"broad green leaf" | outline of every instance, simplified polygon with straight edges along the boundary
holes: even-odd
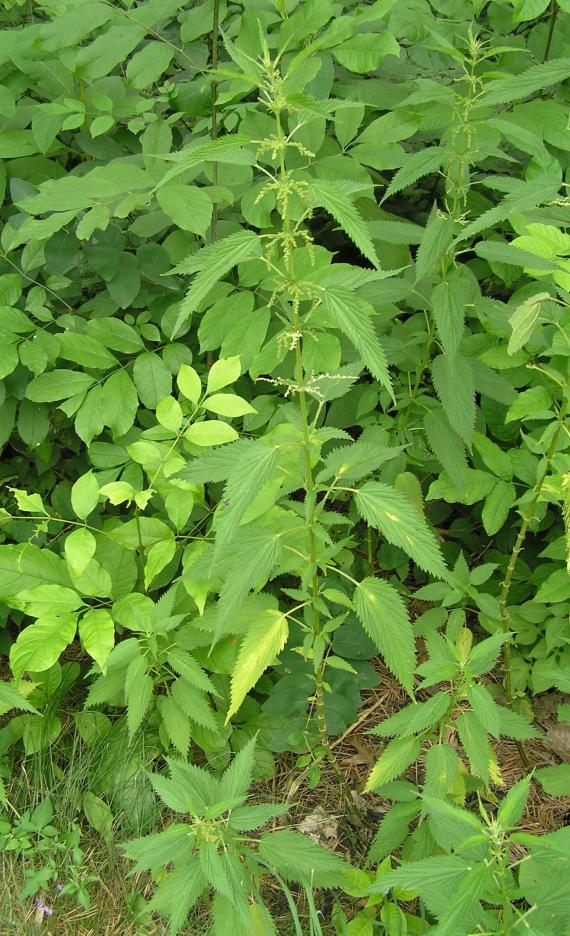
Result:
[[[85,392],[95,383],[95,379],[82,372],[60,369],[41,374],[34,378],[28,385],[26,391],[26,397],[33,402],[57,402]]]
[[[240,446],[240,451],[235,450],[233,461],[227,476],[223,499],[216,513],[216,554],[229,543],[237,531],[246,510],[250,507],[258,493],[271,478],[278,460],[278,449],[261,441],[247,440],[246,444]]]
[[[84,572],[95,553],[96,547],[96,541],[93,535],[86,529],[80,528],[70,533],[66,538],[64,548],[66,559],[73,572],[79,575]]]
[[[413,676],[416,663],[414,638],[412,628],[404,602],[394,587],[382,579],[368,577],[358,584],[354,592],[353,601],[356,612],[365,630],[381,652],[387,666],[407,689],[409,693],[413,693]]]
[[[509,319],[512,330],[508,345],[508,353],[512,355],[521,350],[532,335],[536,324],[539,318],[540,310],[542,301],[546,300],[551,298],[549,293],[539,292],[527,299],[519,305]]]
[[[106,663],[115,642],[115,629],[113,620],[110,614],[105,608],[88,610],[79,621],[78,629],[81,642],[85,650],[99,665],[104,674],[106,670]]]
[[[504,829],[508,829],[515,828],[525,812],[530,788],[530,776],[522,779],[511,788],[501,802],[497,814],[497,823]]]
[[[241,371],[240,359],[238,355],[227,359],[220,359],[215,362],[209,370],[207,384],[207,394],[214,394],[226,386],[234,382],[239,378]]]
[[[570,764],[560,764],[555,766],[541,768],[536,771],[536,777],[545,791],[550,796],[561,797],[570,795]]]
[[[206,409],[224,417],[231,418],[242,417],[251,413],[256,413],[256,410],[243,398],[234,394],[226,393],[215,393],[204,401],[204,406]]]
[[[202,394],[202,386],[200,378],[194,368],[187,364],[182,364],[177,376],[177,384],[180,391],[185,397],[193,403],[197,404]]]
[[[465,453],[465,444],[457,433],[451,426],[442,407],[438,405],[424,416],[424,427],[429,446],[435,456],[440,463],[451,480],[460,487],[465,483],[468,468]]]
[[[242,642],[231,680],[231,702],[226,718],[226,722],[238,711],[247,694],[254,686],[263,673],[275,660],[285,645],[288,634],[288,619],[278,610],[268,609],[259,614],[251,623]]]
[[[99,488],[97,480],[92,471],[89,471],[76,480],[71,489],[71,503],[76,516],[83,520],[94,510],[97,505],[99,497]]]
[[[176,183],[171,183],[159,189],[156,196],[160,207],[179,228],[202,235],[207,231],[212,215],[212,202],[205,191],[195,186],[184,185]]]
[[[76,614],[65,614],[61,616],[52,615],[41,618],[21,631],[16,641],[10,649],[10,664],[15,677],[20,678],[24,672],[42,672],[50,668],[58,659],[63,650],[71,643],[75,636],[77,619]]]
[[[113,841],[113,816],[110,808],[102,799],[90,791],[86,791],[83,796],[82,804],[84,813],[89,823],[101,836],[109,845]]]
[[[127,718],[128,732],[131,739],[139,728],[151,704],[154,687],[153,680],[148,671],[147,663],[144,656],[138,654],[129,665],[126,673],[124,686],[125,700],[127,707]]]
[[[383,737],[397,736],[402,737],[420,733],[440,723],[444,719],[452,704],[449,695],[445,692],[441,691],[436,693],[425,702],[420,703],[414,702],[408,705],[373,728],[372,732],[376,735]]]
[[[399,44],[388,30],[374,33],[358,33],[339,45],[334,47],[333,52],[336,59],[348,70],[360,74],[364,74],[378,69],[384,57],[388,55],[399,56],[400,50]]]
[[[210,420],[203,422],[195,423],[188,428],[184,434],[186,439],[196,445],[206,447],[220,445],[234,441],[238,438],[238,433],[229,424],[219,420]]]
[[[446,578],[448,574],[435,536],[423,518],[403,493],[388,485],[380,482],[368,482],[353,494],[359,512],[366,522],[380,530],[387,541],[402,549],[424,570],[439,578]]]
[[[263,587],[280,556],[280,541],[278,536],[261,528],[248,527],[229,548],[231,555],[224,565],[224,583],[221,588],[217,609],[216,633],[220,635],[226,633],[250,590],[256,587]]]
[[[473,712],[463,712],[456,721],[457,729],[462,746],[469,761],[472,772],[487,784],[489,781],[490,771],[493,761],[493,757],[486,731]]]
[[[146,352],[136,357],[133,368],[133,377],[141,402],[150,409],[154,409],[163,398],[170,395],[172,384],[172,374],[159,356],[152,352]]]

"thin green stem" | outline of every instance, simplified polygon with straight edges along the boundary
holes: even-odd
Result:
[[[504,633],[508,633],[510,629],[510,618],[508,610],[508,600],[518,559],[526,538],[529,526],[533,519],[536,507],[556,451],[560,435],[566,415],[568,403],[567,399],[568,387],[567,383],[565,395],[559,410],[556,428],[554,432],[546,455],[543,469],[535,485],[532,497],[523,518],[509,561],[499,596],[499,607],[501,626]],[[509,638],[503,646],[503,682],[506,700],[511,708],[513,700],[512,677],[511,642]]]
[[[551,7],[548,32],[543,57],[542,62],[545,63],[549,57],[551,49],[559,7],[556,0],[552,0]]]
[[[213,72],[217,69],[219,57],[219,28],[220,0],[214,0],[212,29],[211,38],[211,65]],[[217,92],[218,83],[215,77],[211,80],[211,131],[210,136],[213,141],[217,139],[218,133]],[[216,238],[216,231],[218,216],[218,206],[215,201],[213,205],[211,224],[210,227],[210,236],[212,243]],[[218,166],[217,162],[212,162],[212,183],[215,187],[218,183]]]

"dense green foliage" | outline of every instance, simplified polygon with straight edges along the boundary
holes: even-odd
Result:
[[[0,262],[0,650],[6,662],[0,689],[0,774],[3,779],[0,848],[23,862],[22,901],[35,896],[39,915],[62,873],[61,898],[88,907],[97,888],[84,865],[80,824],[89,824],[111,848],[119,828],[124,853],[158,882],[150,903],[136,906],[141,926],[157,913],[175,933],[293,933],[560,936],[570,933],[568,829],[534,837],[521,828],[531,777],[505,790],[498,743],[509,738],[527,768],[526,742],[542,737],[533,720],[532,696],[570,689],[570,253],[569,0],[143,0],[4,0],[0,52],[0,185],[3,193]],[[370,731],[378,752],[363,792],[391,803],[367,850],[353,843],[352,864],[292,828],[284,785],[270,805],[248,792],[253,782],[275,776],[281,756],[314,789],[331,770],[346,810],[358,813],[331,743],[359,721],[363,693],[378,686],[378,657],[411,701]],[[74,758],[87,765],[68,829],[36,791],[22,816],[10,793],[20,767],[49,757],[63,776]],[[570,795],[570,765],[538,759],[533,783],[551,795]],[[289,922],[276,927],[270,893],[279,889]],[[570,724],[570,707],[561,703],[560,725]]]

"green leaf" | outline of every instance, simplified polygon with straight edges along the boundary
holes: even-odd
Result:
[[[405,495],[396,489],[381,482],[368,482],[353,494],[359,514],[371,525],[379,529],[388,542],[402,549],[424,570],[439,578],[446,578],[448,574],[435,536],[423,518]]]
[[[508,345],[508,352],[511,356],[521,350],[532,335],[540,314],[541,303],[551,298],[550,294],[545,292],[539,292],[530,297],[520,304],[509,318],[509,322],[511,326],[512,332]]]
[[[340,286],[327,286],[322,295],[322,306],[336,327],[348,337],[358,352],[369,371],[389,392],[393,396],[392,382],[388,370],[386,357],[371,320],[372,307],[349,290]]]
[[[491,241],[482,241],[475,245],[474,249],[478,256],[491,262],[500,263],[539,270],[556,271],[557,267],[552,261],[531,252],[502,241],[489,240]]]
[[[141,402],[150,409],[154,409],[163,398],[170,395],[172,386],[172,374],[159,356],[152,352],[146,352],[137,356],[133,368],[133,377]]]
[[[465,753],[468,758],[472,772],[488,785],[491,765],[493,762],[493,758],[486,732],[473,712],[463,712],[456,721],[457,730]]]
[[[14,709],[26,711],[35,714],[39,714],[36,708],[26,699],[24,695],[20,693],[18,689],[4,680],[0,680],[0,715],[4,715]]]
[[[408,767],[418,759],[422,745],[421,740],[413,737],[391,740],[376,762],[366,782],[365,792],[371,792],[380,786],[393,780],[405,772]]]
[[[165,213],[179,228],[203,236],[209,227],[212,215],[212,202],[204,190],[197,187],[174,183],[170,183],[159,189],[156,196],[160,206]]]
[[[245,800],[253,779],[253,773],[255,762],[255,738],[253,738],[240,750],[224,773],[220,781],[220,797],[221,801]]]
[[[18,678],[25,672],[42,672],[49,669],[58,659],[63,650],[71,643],[75,636],[77,619],[76,614],[65,614],[61,616],[52,615],[41,618],[21,631],[16,641],[10,649],[10,663],[14,676]]]
[[[125,679],[125,700],[127,707],[127,720],[128,732],[131,739],[140,726],[147,712],[153,698],[154,683],[147,671],[147,663],[144,656],[138,654],[128,667]]]
[[[226,633],[250,590],[265,585],[280,556],[280,541],[278,536],[263,529],[254,527],[246,529],[234,545],[233,539],[229,558],[224,565],[224,583],[221,589],[217,609],[216,635]]]
[[[486,497],[482,512],[483,525],[487,534],[491,536],[495,534],[503,527],[509,516],[511,509],[517,500],[516,489],[512,483],[498,480],[491,491]]]
[[[176,703],[172,695],[167,695],[158,697],[157,705],[161,715],[163,724],[169,738],[176,749],[183,757],[187,756],[191,738],[190,733],[190,722],[187,715]]]
[[[99,488],[98,483],[92,471],[88,471],[78,479],[73,485],[71,491],[71,504],[76,516],[83,520],[94,510],[97,505],[99,497]]]
[[[467,869],[464,860],[454,855],[441,855],[424,859],[406,862],[399,868],[381,875],[370,887],[370,893],[385,894],[391,889],[396,887],[411,891],[412,893],[426,895],[428,899],[432,893],[440,894],[442,889],[453,892],[464,878]]]
[[[353,597],[355,610],[365,630],[381,652],[387,666],[407,689],[409,693],[413,692],[413,677],[416,661],[413,631],[404,602],[394,587],[384,580],[368,577],[358,584]]]
[[[82,372],[60,369],[41,374],[32,380],[26,388],[26,398],[34,402],[57,402],[85,392],[95,383],[95,379]]]
[[[535,774],[546,793],[550,796],[561,797],[570,795],[570,764],[561,764],[555,766],[547,767],[538,769]]]
[[[186,398],[197,405],[202,393],[202,386],[200,378],[194,368],[184,362],[181,366],[177,376],[177,384],[180,391]]]
[[[451,272],[447,280],[436,285],[432,291],[431,298],[431,305],[436,323],[439,336],[446,354],[453,356],[458,350],[463,336],[465,319],[466,292],[465,281],[458,273]]]
[[[545,63],[532,66],[521,74],[512,75],[507,78],[490,81],[477,102],[480,106],[493,107],[498,104],[509,103],[531,95],[539,91],[543,91],[550,86],[566,80],[570,75],[570,63],[567,58],[560,58]]]
[[[424,427],[429,446],[433,453],[453,482],[460,487],[465,481],[468,468],[465,453],[465,445],[459,436],[450,425],[441,406],[437,406],[424,416]]]
[[[73,573],[80,575],[84,572],[95,553],[96,547],[96,541],[94,537],[87,529],[79,528],[68,535],[65,541],[64,548],[66,559]]]
[[[530,787],[530,776],[522,779],[511,788],[501,802],[498,811],[496,821],[502,829],[510,829],[515,828],[524,814],[528,799]]]
[[[421,809],[421,802],[415,799],[414,801],[397,803],[390,807],[382,819],[372,842],[367,860],[368,864],[381,862],[385,857],[395,851],[403,844],[409,833],[409,825]]]
[[[273,663],[285,645],[288,634],[288,619],[276,609],[267,609],[259,614],[252,622],[242,642],[231,680],[231,702],[226,718],[226,722],[237,712],[246,696],[266,669]]]
[[[83,811],[89,823],[101,836],[109,845],[113,839],[113,815],[108,805],[99,797],[90,791],[86,791],[83,796]]]
[[[234,382],[239,378],[241,371],[240,359],[238,355],[225,359],[220,359],[215,362],[209,370],[206,390],[207,394],[214,394],[221,389]]]
[[[399,56],[400,50],[398,42],[390,32],[385,30],[374,33],[357,33],[345,42],[333,47],[333,54],[340,64],[349,71],[359,74],[365,74],[378,69],[384,57],[388,55]]]
[[[437,395],[441,402],[446,416],[451,426],[458,434],[470,449],[471,445],[476,414],[475,397],[475,385],[469,360],[462,355],[457,354],[452,358],[448,355],[439,355],[432,362],[431,368],[434,385]]]
[[[283,829],[278,831],[264,833],[259,840],[259,852],[263,860],[288,880],[309,884],[315,887],[337,887],[342,885],[350,871],[350,867],[339,857],[304,835],[289,829]]]
[[[246,259],[259,257],[261,250],[261,242],[257,235],[250,231],[240,231],[204,248],[176,267],[175,272],[182,273],[196,273],[195,278],[183,302],[172,333],[173,338],[218,281],[236,265]]]
[[[124,851],[128,858],[135,862],[134,870],[140,873],[149,870],[155,873],[161,870],[172,862],[184,863],[190,860],[192,853],[193,836],[187,823],[172,823],[162,832],[151,834],[130,841],[120,846]]]
[[[309,184],[309,191],[316,204],[322,206],[335,219],[355,245],[363,256],[367,258],[377,269],[381,266],[378,258],[366,224],[350,197],[350,187],[343,186],[343,182],[334,182],[321,179],[317,180],[313,179]]]
[[[393,195],[413,184],[421,177],[438,171],[445,157],[445,150],[439,147],[430,147],[407,155],[402,165],[393,178],[386,191],[380,203],[381,204]]]
[[[227,546],[234,536],[247,509],[272,476],[278,460],[278,449],[259,440],[247,440],[247,443],[241,445],[239,453],[236,449],[228,474],[222,501],[216,513],[216,558],[221,548]]]
[[[235,441],[238,437],[238,433],[227,423],[217,420],[211,420],[191,425],[185,432],[185,438],[189,441],[196,445],[206,447],[220,445]]]
[[[108,610],[100,608],[87,611],[80,620],[78,630],[82,645],[85,650],[99,665],[104,674],[106,670],[106,663],[115,642],[115,629],[113,620]]]
[[[132,56],[128,62],[126,69],[127,82],[138,90],[142,90],[157,81],[168,67],[175,53],[175,49],[162,41],[150,41],[139,51]]]
[[[434,694],[430,699],[423,703],[412,702],[398,712],[379,723],[372,731],[373,734],[383,737],[397,736],[402,737],[421,733],[443,721],[452,704],[452,700],[446,692],[441,691]]]
[[[216,393],[206,399],[203,406],[208,410],[225,417],[230,418],[242,417],[249,414],[256,413],[256,410],[243,398],[234,394],[226,393]]]

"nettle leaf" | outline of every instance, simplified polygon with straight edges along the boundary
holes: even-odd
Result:
[[[233,460],[224,491],[223,499],[216,514],[216,557],[220,555],[220,550],[228,545],[237,531],[244,514],[256,496],[273,474],[278,458],[278,449],[263,442],[250,440],[246,446],[242,445],[239,452],[235,451]]]
[[[412,737],[407,737],[390,741],[375,764],[366,782],[365,791],[370,792],[391,781],[405,772],[409,766],[417,760],[421,751],[422,743],[420,739]]]
[[[378,647],[388,667],[411,694],[413,690],[413,676],[416,663],[414,635],[404,602],[394,587],[384,580],[368,577],[359,583],[354,592],[353,600],[355,610],[366,632]]]
[[[329,851],[306,836],[289,828],[276,831],[264,833],[259,840],[259,851],[264,861],[287,879],[317,887],[340,887],[350,874],[350,866],[338,856]]]
[[[457,353],[453,358],[448,355],[440,355],[433,360],[431,366],[432,376],[436,393],[442,404],[446,416],[451,426],[458,434],[470,449],[476,416],[475,393],[475,385],[469,359]]]
[[[355,245],[363,256],[367,258],[375,267],[379,268],[380,264],[366,223],[351,199],[351,186],[337,181],[313,180],[309,184],[309,191],[316,204],[324,207],[327,212],[332,215]]]
[[[172,333],[173,338],[218,281],[240,262],[246,259],[259,257],[261,253],[261,241],[257,235],[250,231],[240,231],[204,248],[191,256],[176,267],[174,273],[196,274],[192,284],[184,299]]]
[[[432,291],[431,298],[431,304],[439,336],[445,352],[452,356],[458,351],[463,336],[465,321],[466,287],[464,279],[460,275],[451,273],[447,280],[436,285]]]
[[[237,712],[246,696],[266,669],[273,663],[285,645],[288,634],[288,619],[278,610],[268,609],[259,614],[252,622],[242,642],[231,680],[231,702],[226,718],[226,722]]]
[[[270,576],[272,570],[278,561],[280,553],[280,540],[278,536],[263,529],[255,528],[246,528],[231,547],[229,560],[223,563],[224,584],[221,588],[217,608],[217,622],[216,631],[220,634],[225,632],[239,610],[249,591],[256,587],[263,587]]]
[[[380,203],[381,204],[393,195],[415,183],[420,178],[439,170],[445,158],[445,149],[438,147],[429,147],[420,151],[407,155],[405,160],[391,181]]]
[[[360,355],[365,365],[371,373],[388,391],[393,398],[392,382],[388,371],[387,360],[380,342],[377,336],[371,319],[372,307],[349,290],[340,286],[327,286],[322,295],[322,307],[331,318],[334,325],[348,337]]]
[[[401,737],[420,733],[440,723],[453,705],[453,701],[446,692],[441,691],[434,694],[428,701],[421,703],[413,702],[372,729],[372,733],[384,737],[397,736]]]
[[[422,516],[404,494],[393,487],[381,482],[368,482],[354,493],[355,503],[360,514],[366,522],[378,529],[389,542],[402,549],[423,569],[438,578],[446,578],[448,573],[435,536]]]
[[[519,100],[552,85],[566,80],[570,75],[570,64],[567,58],[561,58],[544,63],[532,66],[521,74],[512,75],[507,78],[490,81],[476,103],[480,106],[489,107]]]
[[[39,714],[37,710],[16,687],[3,680],[0,683],[0,714],[4,715],[13,709],[25,711],[35,714]]]

